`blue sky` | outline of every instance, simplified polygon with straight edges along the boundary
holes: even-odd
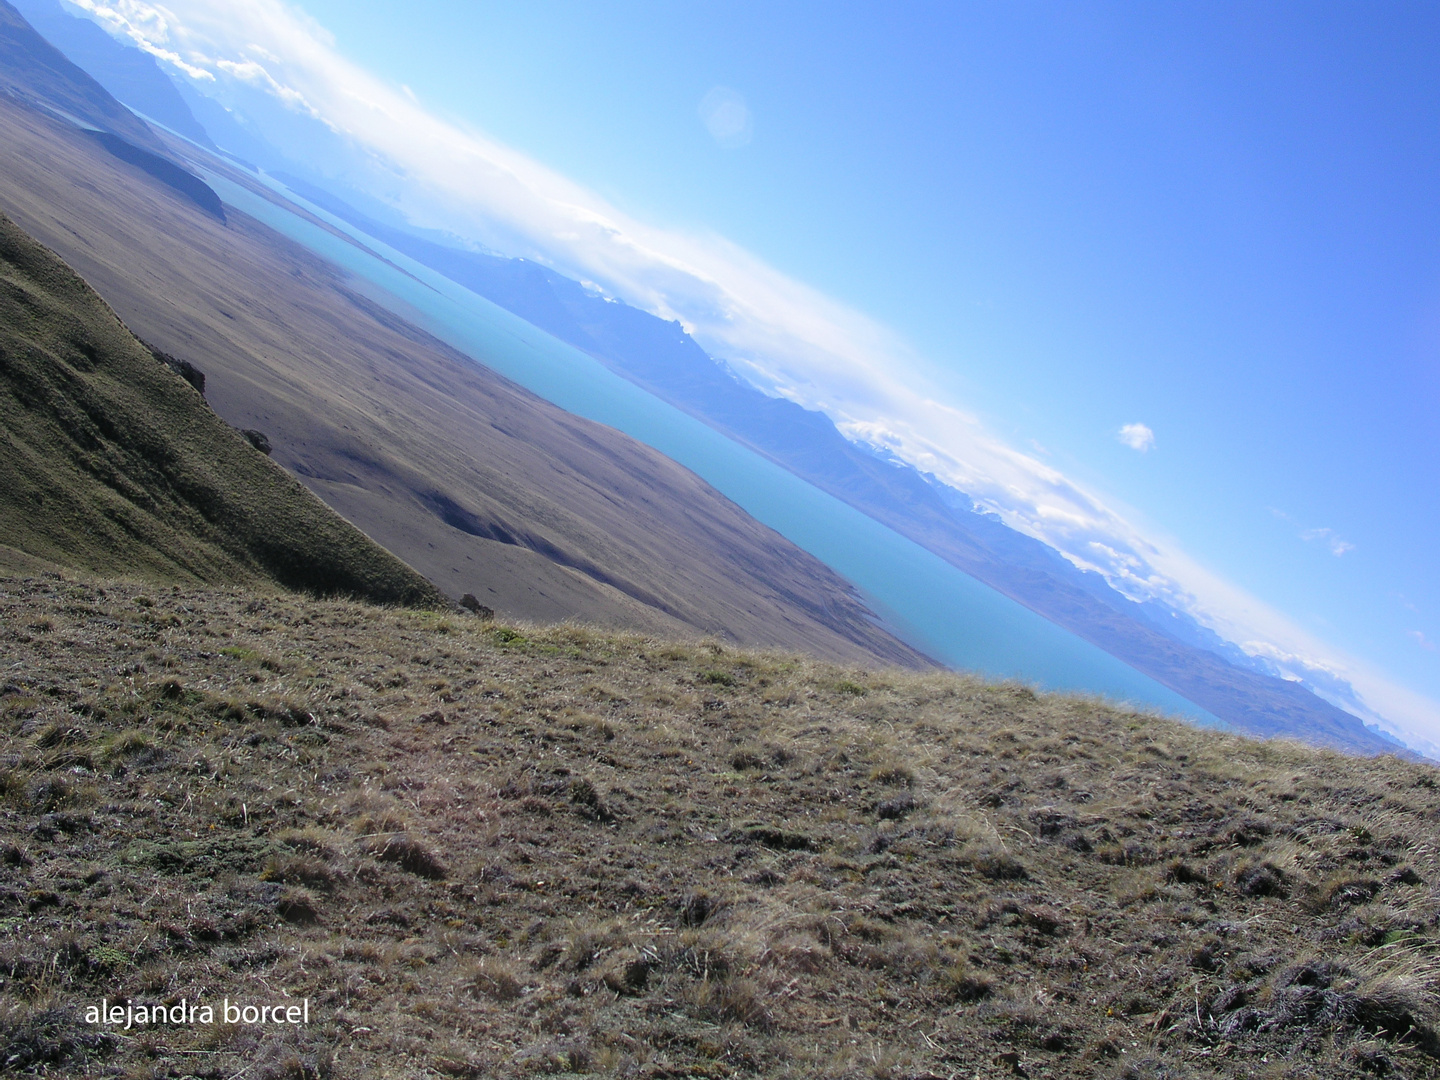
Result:
[[[1116,546],[1179,582],[1237,635],[1440,700],[1440,585],[1431,540],[1440,525],[1440,65],[1440,9],[1420,5],[1232,4],[634,4],[415,2],[402,6],[346,0],[174,0],[164,26],[138,1],[85,0],[94,13],[124,13],[149,46],[213,77],[206,92],[294,91],[301,106],[400,164],[389,172],[335,166],[336,174],[416,219],[518,254],[538,254],[643,306],[682,317],[715,352],[750,363],[760,380],[923,458],[933,449],[969,483],[973,457],[997,506],[1015,491],[1017,523],[1042,535],[1075,507],[1098,520],[1055,533],[1058,545],[1125,533]],[[579,205],[650,258],[627,263],[595,240],[545,246],[559,219],[488,179],[468,215],[465,168],[442,158],[447,132],[469,134],[550,205]],[[423,149],[381,128],[400,127],[389,92],[439,124]],[[1133,450],[1118,433],[1136,423],[1153,431],[1153,446]],[[520,203],[508,231],[484,224]],[[1060,491],[1049,516],[1032,490]]]

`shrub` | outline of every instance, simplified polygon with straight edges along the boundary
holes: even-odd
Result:
[[[503,961],[492,957],[486,957],[479,960],[472,970],[467,981],[469,987],[473,992],[500,1002],[510,1002],[521,996],[523,987],[510,966]]]
[[[1236,887],[1242,895],[1253,897],[1282,897],[1289,895],[1284,872],[1270,862],[1243,865],[1238,871],[1235,878]]]
[[[81,1024],[73,1009],[50,1006],[35,1009],[14,1003],[6,1015],[0,1018],[0,1042],[5,1054],[3,1064],[6,1070],[15,1073],[39,1071],[51,1066],[76,1066],[78,1070],[86,1059],[114,1049],[118,1042],[114,1035]]]
[[[764,1005],[762,992],[755,982],[747,978],[728,976],[712,977],[708,975],[687,989],[686,996],[695,1011],[701,1018],[719,1022],[734,1022],[763,1029],[771,1027],[772,1019]]]
[[[876,806],[876,815],[883,820],[897,820],[903,818],[916,809],[917,805],[916,800],[907,792],[896,797],[882,801]]]
[[[569,798],[582,816],[590,820],[607,822],[613,819],[613,814],[606,806],[592,782],[583,778],[577,778],[569,785]]]
[[[751,748],[745,748],[735,752],[730,759],[731,767],[738,772],[753,769],[763,769],[767,763],[766,759],[759,750]]]
[[[405,870],[418,876],[433,879],[443,879],[447,875],[447,869],[435,854],[414,838],[404,833],[389,836],[367,837],[361,843],[362,850],[381,861],[393,863]]]
[[[1023,880],[1029,876],[1025,866],[1004,850],[988,846],[981,846],[971,851],[967,851],[965,857],[974,868],[984,876],[992,880]]]
[[[259,875],[260,880],[325,889],[333,888],[336,882],[336,874],[328,864],[319,858],[302,855],[274,855],[267,860]]]
[[[875,782],[884,784],[906,786],[912,785],[915,779],[913,771],[907,766],[896,762],[886,762],[875,767],[870,774],[870,779]]]
[[[721,903],[703,890],[689,893],[680,904],[680,920],[683,925],[690,927],[698,927],[703,925],[720,910]]]
[[[104,751],[106,758],[113,761],[134,757],[154,749],[154,740],[146,731],[131,729],[121,733],[106,741]]]
[[[315,897],[304,889],[293,888],[283,891],[276,903],[276,912],[288,922],[307,925],[319,922],[319,906]]]

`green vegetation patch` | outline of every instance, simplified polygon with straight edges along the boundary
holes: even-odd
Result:
[[[123,864],[151,869],[168,874],[182,874],[212,877],[222,873],[248,871],[258,867],[277,850],[274,844],[263,838],[226,836],[211,839],[190,841],[159,839],[142,839],[131,842],[119,852],[118,859]]]
[[[349,595],[381,603],[438,606],[444,601],[428,582],[350,525],[213,413],[199,392],[134,337],[101,299],[58,258],[0,214],[0,430],[0,544],[33,557],[94,574],[121,574],[165,582],[260,586],[268,583],[319,595]],[[136,597],[137,604],[154,607],[152,597]]]

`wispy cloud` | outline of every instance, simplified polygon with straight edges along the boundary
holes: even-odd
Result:
[[[1355,550],[1355,545],[1342,539],[1331,528],[1316,528],[1304,530],[1300,535],[1301,539],[1307,542],[1322,541],[1337,558],[1349,552]]]
[[[1144,424],[1139,422],[1123,425],[1116,435],[1121,442],[1132,449],[1143,453],[1147,452],[1155,446],[1155,438],[1153,430]]]
[[[137,47],[170,64],[197,81],[214,81],[214,75],[203,61],[199,64],[190,63],[181,54],[171,47],[171,20],[164,8],[128,0],[67,0],[74,6],[88,14],[113,34],[127,39]]]
[[[1328,527],[1307,528],[1302,526],[1290,515],[1282,510],[1271,507],[1270,514],[1296,528],[1298,538],[1307,543],[1321,541],[1335,557],[1340,557],[1356,549],[1356,545],[1339,537],[1334,530]]]
[[[1288,619],[1206,571],[1170,541],[1144,535],[1106,502],[1042,461],[1005,443],[926,382],[910,346],[891,330],[782,273],[719,235],[662,229],[630,217],[584,187],[500,143],[429,112],[411,95],[382,81],[339,54],[330,35],[303,11],[277,0],[71,0],[119,36],[127,37],[193,79],[207,94],[262,97],[273,111],[265,134],[336,181],[387,203],[417,226],[443,230],[478,245],[543,261],[666,319],[678,319],[702,344],[768,391],[828,414],[848,436],[884,449],[960,490],[1013,527],[1051,545],[1080,567],[1097,570],[1132,599],[1159,599],[1186,610],[1230,639],[1272,649],[1296,670],[1330,670],[1373,702],[1383,698],[1403,710],[1408,724],[1440,737],[1440,707],[1393,687],[1380,674],[1347,662],[1314,659],[1334,655]],[[700,106],[700,117],[720,144],[748,139],[752,121],[744,100],[736,92],[716,87]],[[1154,432],[1138,422],[1120,429],[1121,441],[1141,452],[1154,446]],[[1337,555],[1352,547],[1327,531],[1323,537]]]
[[[1426,635],[1420,630],[1411,630],[1406,633],[1421,647],[1429,652],[1440,653],[1440,646],[1428,639]]]

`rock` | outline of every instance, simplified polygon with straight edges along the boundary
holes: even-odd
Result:
[[[480,603],[474,594],[466,593],[459,601],[460,606],[471,612],[483,620],[488,621],[494,619],[494,610]]]
[[[180,359],[162,351],[147,342],[142,342],[157,360],[169,367],[178,374],[204,398],[205,394],[206,375],[189,361]]]
[[[242,436],[258,451],[268,456],[272,451],[272,446],[266,434],[254,429],[239,429]]]

